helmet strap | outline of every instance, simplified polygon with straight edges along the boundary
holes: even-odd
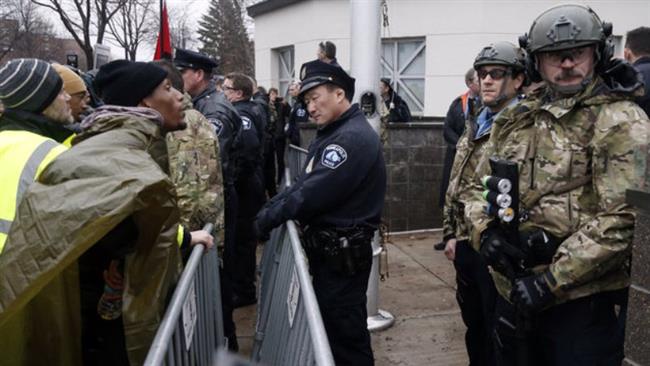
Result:
[[[483,102],[483,104],[489,107],[492,111],[497,112],[501,110],[505,104],[505,103],[511,99],[505,94],[505,91],[506,83],[510,81],[504,79],[504,82],[502,83],[500,87],[499,94],[495,99],[495,100],[489,103]]]

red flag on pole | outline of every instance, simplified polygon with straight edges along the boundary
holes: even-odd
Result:
[[[171,59],[172,57],[171,37],[169,29],[168,16],[166,4],[167,3],[163,2],[161,12],[161,25],[154,56],[154,60],[163,59]]]

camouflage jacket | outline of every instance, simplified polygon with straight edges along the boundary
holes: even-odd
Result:
[[[215,223],[214,234],[216,242],[223,243],[224,214],[224,205],[223,182],[220,160],[219,142],[210,123],[201,113],[191,107],[191,101],[186,93],[184,104],[186,129],[166,134],[169,163],[170,177],[176,188],[178,203],[181,213],[181,221],[184,225],[192,230],[200,230],[205,223]]]
[[[452,238],[459,240],[469,240],[470,224],[464,220],[464,213],[465,201],[471,197],[471,186],[476,179],[476,168],[481,157],[485,152],[485,148],[489,139],[490,134],[489,130],[476,138],[477,125],[472,117],[465,120],[465,128],[463,133],[459,139],[456,146],[456,153],[451,170],[449,184],[445,198],[445,204],[443,210],[443,240],[446,241]]]
[[[605,291],[628,287],[630,253],[635,217],[633,209],[624,202],[626,189],[638,187],[644,184],[650,123],[644,112],[632,100],[632,92],[641,88],[637,82],[622,92],[619,84],[606,83],[602,77],[596,77],[581,93],[567,98],[552,100],[548,89],[543,88],[502,116],[495,122],[487,152],[479,164],[477,178],[489,174],[488,157],[493,156],[519,163],[520,210],[528,212],[529,219],[519,225],[522,231],[540,228],[560,239],[561,243],[550,265],[534,269],[535,271],[550,270],[558,284],[552,288],[558,303]],[[475,181],[471,202],[465,206],[466,217],[472,224],[472,244],[478,249],[481,233],[491,220],[484,212],[485,203],[481,197],[480,182]],[[509,297],[510,281],[493,270],[494,281],[501,295]],[[586,176],[591,176],[587,183],[563,192],[553,190]],[[523,202],[530,202],[529,207]]]

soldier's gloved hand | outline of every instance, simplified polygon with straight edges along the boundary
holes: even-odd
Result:
[[[555,295],[551,291],[550,285],[555,283],[554,277],[547,271],[542,273],[516,279],[513,283],[513,287],[510,294],[510,299],[516,307],[531,311],[539,311],[555,299]]]
[[[481,238],[481,242],[480,253],[485,262],[497,271],[509,277],[513,277],[516,263],[524,259],[523,252],[507,241],[501,230],[496,228],[489,228],[482,233]]]

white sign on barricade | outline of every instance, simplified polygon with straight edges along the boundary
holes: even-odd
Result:
[[[185,339],[186,350],[189,350],[192,342],[195,327],[197,320],[197,310],[195,284],[196,283],[192,282],[183,306],[182,311],[182,319],[184,331]]]
[[[300,287],[298,278],[295,266],[293,266],[292,274],[288,292],[287,301],[288,317],[290,328],[292,327],[299,299]]]

